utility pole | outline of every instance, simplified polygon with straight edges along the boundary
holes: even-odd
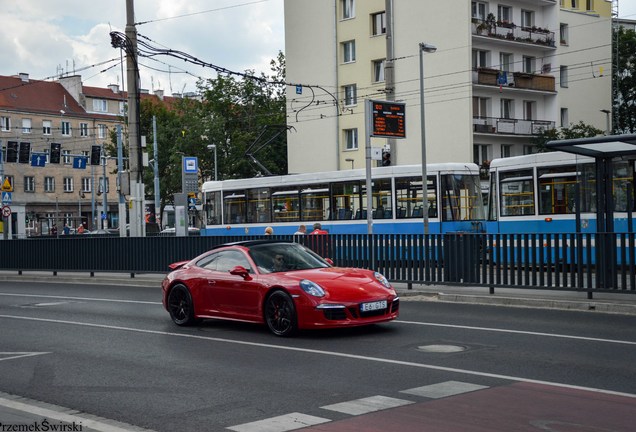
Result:
[[[153,166],[154,176],[154,192],[155,214],[155,221],[161,228],[161,222],[160,217],[161,213],[160,204],[160,191],[159,170],[158,161],[159,163],[159,158],[157,138],[156,121],[156,116],[153,116],[153,148],[154,162]],[[216,171],[216,164],[215,169]]]
[[[126,0],[126,11],[127,21],[125,33],[129,45],[126,50],[127,57],[128,105],[129,159],[131,193],[132,205],[130,216],[130,237],[143,237],[144,209],[144,195],[145,195],[142,172],[141,154],[141,145],[139,129],[139,107],[137,49],[137,36],[134,18],[134,0]]]
[[[393,30],[393,0],[385,0],[386,38],[386,50],[385,73],[385,92],[387,101],[395,101],[395,86],[394,63],[395,53],[394,53]],[[390,151],[391,165],[397,164],[397,152],[396,139],[390,138],[387,141]]]

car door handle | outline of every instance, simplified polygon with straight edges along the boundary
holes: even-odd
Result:
[[[216,281],[214,280],[209,280],[208,278],[208,285],[215,285],[216,283]]]

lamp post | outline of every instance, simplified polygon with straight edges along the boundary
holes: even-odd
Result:
[[[606,134],[608,137],[611,133],[610,128],[610,117],[611,111],[607,109],[601,109],[600,112],[602,112],[606,114]]]
[[[354,159],[350,158],[346,158],[345,160],[346,162],[350,162],[351,164],[351,169],[354,169]]]
[[[211,144],[206,147],[210,150],[213,150],[214,152],[214,179],[216,182],[218,178],[217,173],[218,169],[217,160],[217,147],[215,144]]]
[[[423,57],[423,53],[433,53],[438,49],[434,46],[429,44],[419,43],[419,50],[420,72],[420,111],[421,133],[421,148],[422,172],[423,208],[422,206],[423,216],[424,234],[429,234],[428,205],[428,201],[427,196],[428,192],[427,181],[427,170],[425,130],[425,116],[424,93],[424,78]]]

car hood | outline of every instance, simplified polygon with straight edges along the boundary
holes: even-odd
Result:
[[[303,270],[283,273],[286,280],[293,279],[299,281],[305,279],[309,280],[318,284],[325,290],[326,294],[323,299],[334,301],[343,300],[358,300],[373,297],[377,297],[382,298],[395,293],[392,289],[388,289],[375,279],[373,271],[355,268],[323,268],[319,269]]]

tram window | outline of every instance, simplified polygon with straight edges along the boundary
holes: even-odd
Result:
[[[568,167],[554,167],[546,169],[539,169],[537,172],[539,180],[539,214],[570,214],[575,212],[575,204],[576,200],[575,191],[578,173],[575,166]]]
[[[629,210],[634,210],[634,169],[628,162],[618,162],[614,165],[613,182],[613,192],[614,210],[620,212],[625,212]],[[632,209],[628,209],[628,187],[631,183],[631,190],[632,196],[631,195]]]
[[[500,192],[501,216],[510,216],[531,215],[535,215],[534,192],[532,170],[513,171],[512,172],[500,173]]]
[[[216,225],[221,223],[221,192],[206,192],[205,205],[206,223],[210,225]]]
[[[360,197],[361,185],[359,181],[351,181],[349,182],[341,182],[332,184],[331,191],[332,199],[329,218],[331,220],[349,220],[355,217],[357,211],[359,211],[361,207]]]
[[[264,223],[271,222],[271,202],[269,188],[256,188],[247,190],[247,223]]]
[[[224,212],[225,218],[224,222],[228,224],[245,223],[246,200],[244,191],[229,191],[224,193]]]
[[[377,179],[373,181],[373,194],[372,205],[374,209],[373,214],[373,219],[389,219],[393,218],[392,209],[391,179]]]
[[[274,222],[295,222],[300,220],[300,214],[299,210],[300,202],[299,194],[298,190],[280,189],[272,189],[273,218]]]
[[[395,179],[395,194],[397,209],[396,218],[423,218],[422,207],[422,176],[416,177],[404,177]],[[433,218],[437,217],[437,184],[436,177],[428,176],[428,197],[429,217]]]
[[[329,217],[328,213],[330,208],[329,201],[329,190],[328,185],[322,184],[305,187],[301,190],[301,209],[302,215],[301,219],[307,221],[318,221],[327,220]]]
[[[484,219],[484,212],[481,188],[478,177],[460,174],[447,174],[442,176],[442,218],[444,221],[477,220]]]

